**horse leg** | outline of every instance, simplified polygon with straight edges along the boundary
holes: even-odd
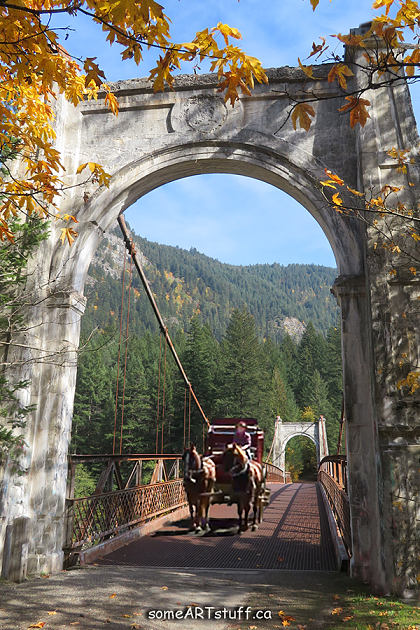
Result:
[[[237,507],[238,515],[238,532],[239,534],[242,530],[242,508],[241,501],[242,500],[238,499]]]
[[[208,496],[204,497],[202,497],[200,501],[200,519],[201,529],[205,532],[211,531],[208,522],[208,517],[209,505],[210,501]]]
[[[247,531],[248,529],[248,520],[250,508],[251,505],[250,498],[248,499],[247,497],[244,507],[244,520],[243,531]]]
[[[205,526],[205,531],[210,531],[209,518],[209,510],[211,501],[210,500],[210,496],[207,496],[206,499],[204,512]],[[213,492],[214,485],[214,481],[213,480],[209,480],[207,491],[209,494]]]
[[[253,532],[254,531],[258,528],[257,522],[257,518],[258,518],[258,522],[261,522],[261,503],[259,499],[259,494],[255,494],[253,502],[253,519],[251,528]]]
[[[195,527],[195,521],[194,508],[194,504],[190,498],[191,497],[188,497],[189,507],[191,522],[191,529],[194,529]]]

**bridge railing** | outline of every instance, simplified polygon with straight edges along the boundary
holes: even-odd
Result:
[[[266,469],[266,478],[267,482],[271,482],[273,483],[277,482],[284,483],[290,483],[291,481],[290,473],[287,471],[285,472],[280,468],[271,463],[266,462],[264,465]]]
[[[351,556],[351,537],[350,514],[349,500],[347,492],[347,465],[346,456],[342,455],[334,455],[325,457],[321,460],[318,471],[318,480],[323,487],[333,512],[345,545],[350,556]]]
[[[174,480],[120,490],[79,498],[67,499],[67,520],[72,523],[65,550],[69,556],[76,551],[93,546],[105,540],[118,535],[132,528],[178,508],[185,506],[187,502],[182,480]]]

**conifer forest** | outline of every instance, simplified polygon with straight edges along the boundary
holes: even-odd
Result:
[[[221,263],[195,251],[157,244],[133,235],[135,244],[158,304],[189,379],[208,418],[219,417],[257,417],[266,435],[265,443],[267,452],[273,436],[275,416],[279,415],[284,421],[314,421],[321,413],[326,417],[330,452],[336,452],[341,413],[341,353],[338,308],[329,290],[337,273],[334,269],[312,265],[271,265],[235,266]],[[105,237],[90,267],[86,292],[88,303],[82,322],[82,340],[78,368],[71,447],[73,453],[112,453],[114,421],[118,427],[117,453],[120,447],[122,374],[125,370],[124,419],[121,446],[124,453],[145,453],[160,452],[173,453],[182,452],[184,437],[184,414],[190,414],[190,436],[201,451],[203,440],[203,420],[192,402],[190,412],[183,381],[159,331],[155,317],[135,269],[130,270],[128,259],[124,267],[124,247],[120,234],[115,230]],[[287,465],[294,478],[313,472],[316,462],[314,445],[307,438],[297,437],[290,440],[287,452]],[[88,492],[94,488],[93,476],[86,470],[81,472],[78,493]],[[120,346],[120,377],[117,415],[115,411],[118,354]],[[125,274],[121,346],[119,341],[123,270]],[[129,324],[127,329],[128,292],[130,296]]]

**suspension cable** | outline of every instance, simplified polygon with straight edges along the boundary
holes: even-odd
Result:
[[[155,452],[158,453],[159,431],[159,423],[160,401],[160,386],[161,364],[161,360],[162,354],[161,350],[162,340],[162,333],[159,336],[159,351],[158,374],[158,383],[157,400],[157,404],[156,427],[156,445]]]
[[[160,328],[163,333],[171,351],[178,368],[186,385],[189,389],[190,393],[205,423],[209,426],[211,425],[200,404],[178,356],[166,326],[161,315],[139,259],[135,251],[127,229],[123,215],[121,213],[118,218],[118,222],[121,229],[126,247],[132,258],[140,277],[147,295],[157,318]]]
[[[165,405],[166,383],[166,374],[167,360],[166,362],[167,354],[167,344],[165,339],[164,354],[164,373],[163,380],[162,403],[162,411],[161,434],[161,453],[165,452],[164,451],[164,435],[165,413]]]
[[[125,273],[126,265],[126,250],[124,250],[124,261],[123,265],[122,286],[122,290],[120,312],[120,320],[119,337],[118,352],[117,369],[116,388],[115,407],[114,420],[113,443],[113,454],[115,454],[116,431],[117,417],[118,404],[119,382],[120,359],[121,349],[122,327],[123,314],[124,296]]]
[[[130,272],[129,270],[130,277],[128,291],[128,300],[126,322],[125,354],[124,367],[123,383],[122,402],[121,421],[120,440],[120,454],[122,454],[122,441],[123,437],[124,415],[125,394],[126,384],[127,357],[128,353],[128,335],[129,329],[130,307],[130,302],[132,282],[132,254],[130,257]]]
[[[191,389],[189,389],[189,396],[188,415],[188,445],[190,445],[191,435]]]
[[[187,390],[188,389],[184,388],[184,414],[183,433],[183,447],[185,450],[186,442],[186,410],[187,394]]]

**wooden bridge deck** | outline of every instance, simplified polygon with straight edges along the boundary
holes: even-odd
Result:
[[[266,569],[289,570],[321,570],[332,571],[336,569],[336,562],[326,514],[317,483],[295,483],[286,485],[270,484],[271,500],[264,513],[264,519],[257,531],[237,534],[236,506],[215,505],[211,507],[211,533],[199,538],[188,531],[189,521],[178,521],[153,534],[140,539],[107,555],[96,562],[100,564],[187,568]]]

